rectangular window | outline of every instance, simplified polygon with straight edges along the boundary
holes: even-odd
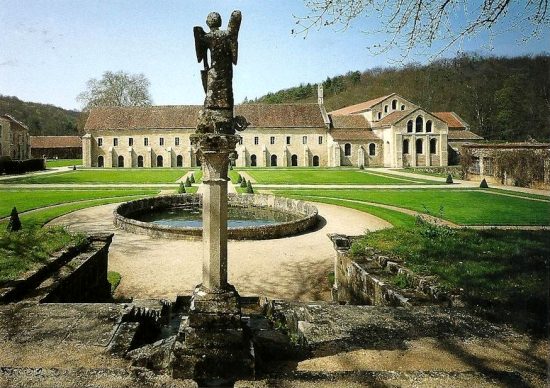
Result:
[[[103,139],[102,138],[98,138],[97,141],[98,146],[101,147],[102,147],[103,143]]]
[[[259,144],[259,138],[258,137],[254,137],[254,144],[257,145]]]
[[[159,144],[160,146],[164,146],[164,138],[160,137],[162,138],[159,138]]]
[[[116,146],[114,147],[118,146],[118,138],[113,138],[113,146]]]
[[[239,140],[239,145],[242,145],[243,144],[243,140],[242,136]]]
[[[149,144],[148,138],[144,138],[144,146],[148,146]]]
[[[128,140],[128,144],[129,146],[133,146],[133,138],[130,137]]]
[[[286,138],[286,144],[289,145],[291,144],[291,138],[292,137],[288,136]]]
[[[270,144],[275,144],[275,138],[276,137],[272,136],[270,138]]]
[[[302,140],[303,144],[307,144],[307,136],[303,136]]]
[[[179,137],[175,137],[175,146],[179,146],[180,144],[180,139]]]
[[[318,144],[321,144],[319,145],[323,144],[323,136],[319,136],[318,139]]]

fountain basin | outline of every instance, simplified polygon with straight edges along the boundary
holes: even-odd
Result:
[[[228,195],[228,238],[235,240],[255,240],[279,238],[302,233],[314,228],[318,221],[318,212],[316,207],[306,202],[270,195],[246,194],[236,195]],[[202,239],[202,226],[198,223],[187,220],[177,220],[177,215],[183,211],[197,213],[202,207],[202,196],[195,194],[178,194],[176,195],[165,195],[140,199],[121,204],[114,211],[114,224],[119,228],[133,233],[147,235],[158,238],[177,239]],[[244,213],[249,216],[239,220],[230,215],[240,215]],[[194,218],[200,219],[198,215]]]

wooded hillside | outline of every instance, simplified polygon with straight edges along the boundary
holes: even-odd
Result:
[[[502,57],[482,57],[474,55],[465,55],[454,59],[444,59],[425,66],[412,64],[399,68],[377,68],[361,72],[357,71],[327,79],[323,82],[325,94],[325,105],[329,111],[395,92],[430,111],[454,111],[470,124],[472,130],[488,139],[497,140],[525,140],[531,138],[541,141],[550,141],[550,55],[508,58]],[[279,103],[286,102],[316,102],[317,85],[307,84],[269,94],[249,102]]]
[[[8,114],[27,125],[30,131],[30,135],[78,135],[77,124],[80,112],[68,110],[48,104],[43,104],[31,102],[26,102],[12,96],[4,96],[0,95],[0,114]]]

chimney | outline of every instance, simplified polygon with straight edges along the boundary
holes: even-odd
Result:
[[[323,120],[328,129],[329,127],[330,129],[331,122],[326,110],[324,106],[324,97],[323,88],[322,84],[318,84],[318,105],[320,109]]]
[[[318,103],[319,105],[323,105],[324,103],[324,97],[323,86],[322,84],[318,84]]]

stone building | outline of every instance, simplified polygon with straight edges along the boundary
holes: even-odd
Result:
[[[328,113],[324,107],[322,91],[320,87],[317,103],[303,104],[244,104],[235,107],[235,114],[245,116],[250,123],[249,127],[241,133],[242,141],[237,147],[238,158],[235,162],[237,166],[246,167],[252,166],[265,167],[319,166],[328,167],[349,166],[382,167],[425,166],[446,166],[448,162],[448,139],[459,133],[476,135],[469,131],[467,125],[453,112],[430,113],[395,93]],[[92,109],[85,126],[86,135],[82,137],[83,163],[85,167],[194,167],[199,163],[188,136],[194,132],[200,106],[152,106],[148,107],[108,107]]]
[[[15,160],[24,160],[30,158],[30,151],[29,130],[26,125],[7,114],[5,114],[0,116],[0,156],[8,156]]]
[[[32,157],[37,158],[44,158],[53,159],[57,158],[62,159],[77,159],[82,158],[82,142],[80,136],[30,136],[31,152]]]

